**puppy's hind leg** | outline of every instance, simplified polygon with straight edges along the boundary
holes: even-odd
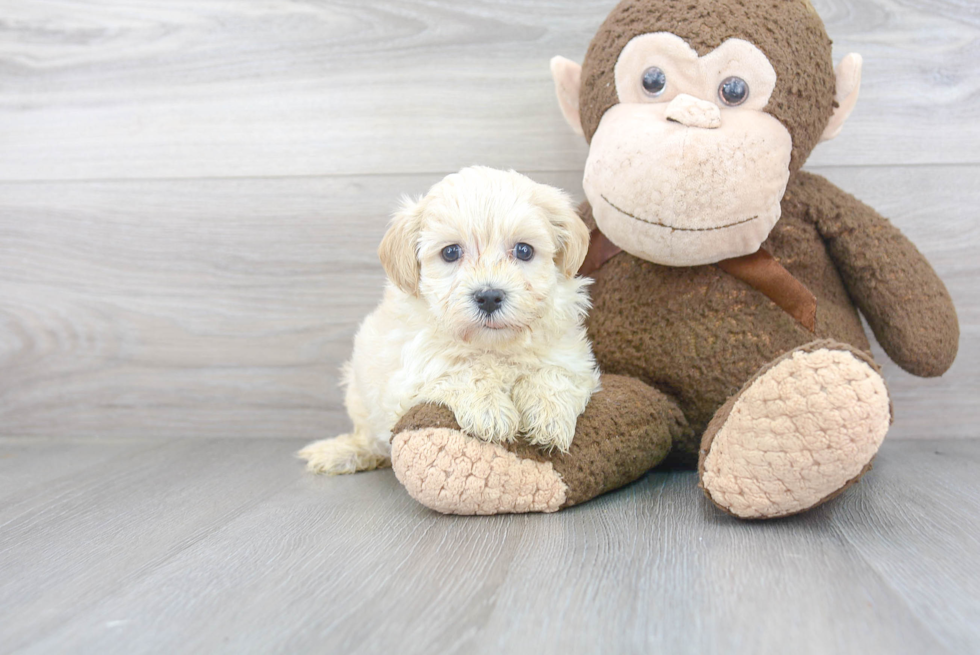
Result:
[[[332,475],[352,473],[390,466],[390,459],[387,451],[377,439],[365,433],[355,432],[311,443],[297,453],[299,457],[307,461],[307,469],[312,472]]]
[[[354,425],[354,432],[333,438],[317,441],[309,444],[296,454],[307,461],[307,468],[310,472],[334,475],[352,473],[390,466],[390,449],[388,439],[378,437],[371,432],[369,414],[356,385],[352,383],[352,366],[348,363],[342,368],[343,382],[346,386],[345,404]]]

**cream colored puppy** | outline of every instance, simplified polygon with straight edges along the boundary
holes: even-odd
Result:
[[[441,180],[418,202],[406,201],[393,218],[378,251],[389,280],[381,305],[365,319],[355,338],[352,360],[344,367],[347,409],[354,425],[353,433],[312,443],[299,452],[311,471],[338,474],[389,466],[391,431],[402,414],[421,402],[441,403],[453,410],[461,427],[469,434],[493,442],[509,442],[521,435],[534,445],[568,451],[578,418],[598,384],[599,376],[583,323],[589,304],[585,289],[589,280],[574,277],[588,250],[589,233],[564,193],[519,174],[472,166]]]

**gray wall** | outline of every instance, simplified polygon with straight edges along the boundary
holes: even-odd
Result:
[[[473,162],[516,169],[581,195],[580,175],[587,148],[564,124],[554,100],[547,60],[557,53],[579,60],[613,0],[369,2],[225,1],[114,2],[6,3],[0,25],[0,434],[100,438],[142,436],[323,437],[346,427],[336,369],[347,355],[357,322],[378,300],[383,276],[373,251],[400,193],[419,193],[445,174]],[[942,380],[917,380],[885,362],[897,409],[893,437],[977,436],[980,222],[980,6],[973,0],[813,0],[834,40],[836,59],[854,50],[866,57],[862,99],[840,138],[818,148],[808,165],[892,218],[932,261],[957,301],[963,332],[959,360]]]

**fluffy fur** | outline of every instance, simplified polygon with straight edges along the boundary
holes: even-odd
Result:
[[[522,434],[531,445],[568,452],[578,419],[598,385],[598,373],[583,323],[589,304],[586,289],[589,280],[574,277],[587,252],[589,233],[566,196],[557,189],[536,183],[518,173],[473,166],[440,181],[420,201],[406,201],[394,217],[378,251],[389,279],[382,304],[365,319],[355,338],[353,358],[344,369],[347,409],[355,427],[352,433],[310,444],[299,453],[311,471],[336,474],[371,469],[389,464],[391,431],[402,414],[421,402],[439,403],[451,408],[465,432],[491,442],[510,442]],[[501,289],[506,295],[499,310],[489,315],[480,311],[473,294],[485,289]],[[528,261],[518,260],[513,251],[519,242],[533,246],[534,256]],[[456,244],[462,249],[459,260],[451,263],[442,259],[443,248]]]

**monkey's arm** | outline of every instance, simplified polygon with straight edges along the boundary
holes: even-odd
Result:
[[[799,183],[787,191],[785,201],[804,205],[793,208],[813,222],[824,240],[850,295],[866,318],[876,338],[891,359],[908,372],[921,377],[940,376],[949,369],[958,351],[959,329],[957,315],[948,291],[927,260],[897,228],[874,210],[820,176],[798,172]]]

